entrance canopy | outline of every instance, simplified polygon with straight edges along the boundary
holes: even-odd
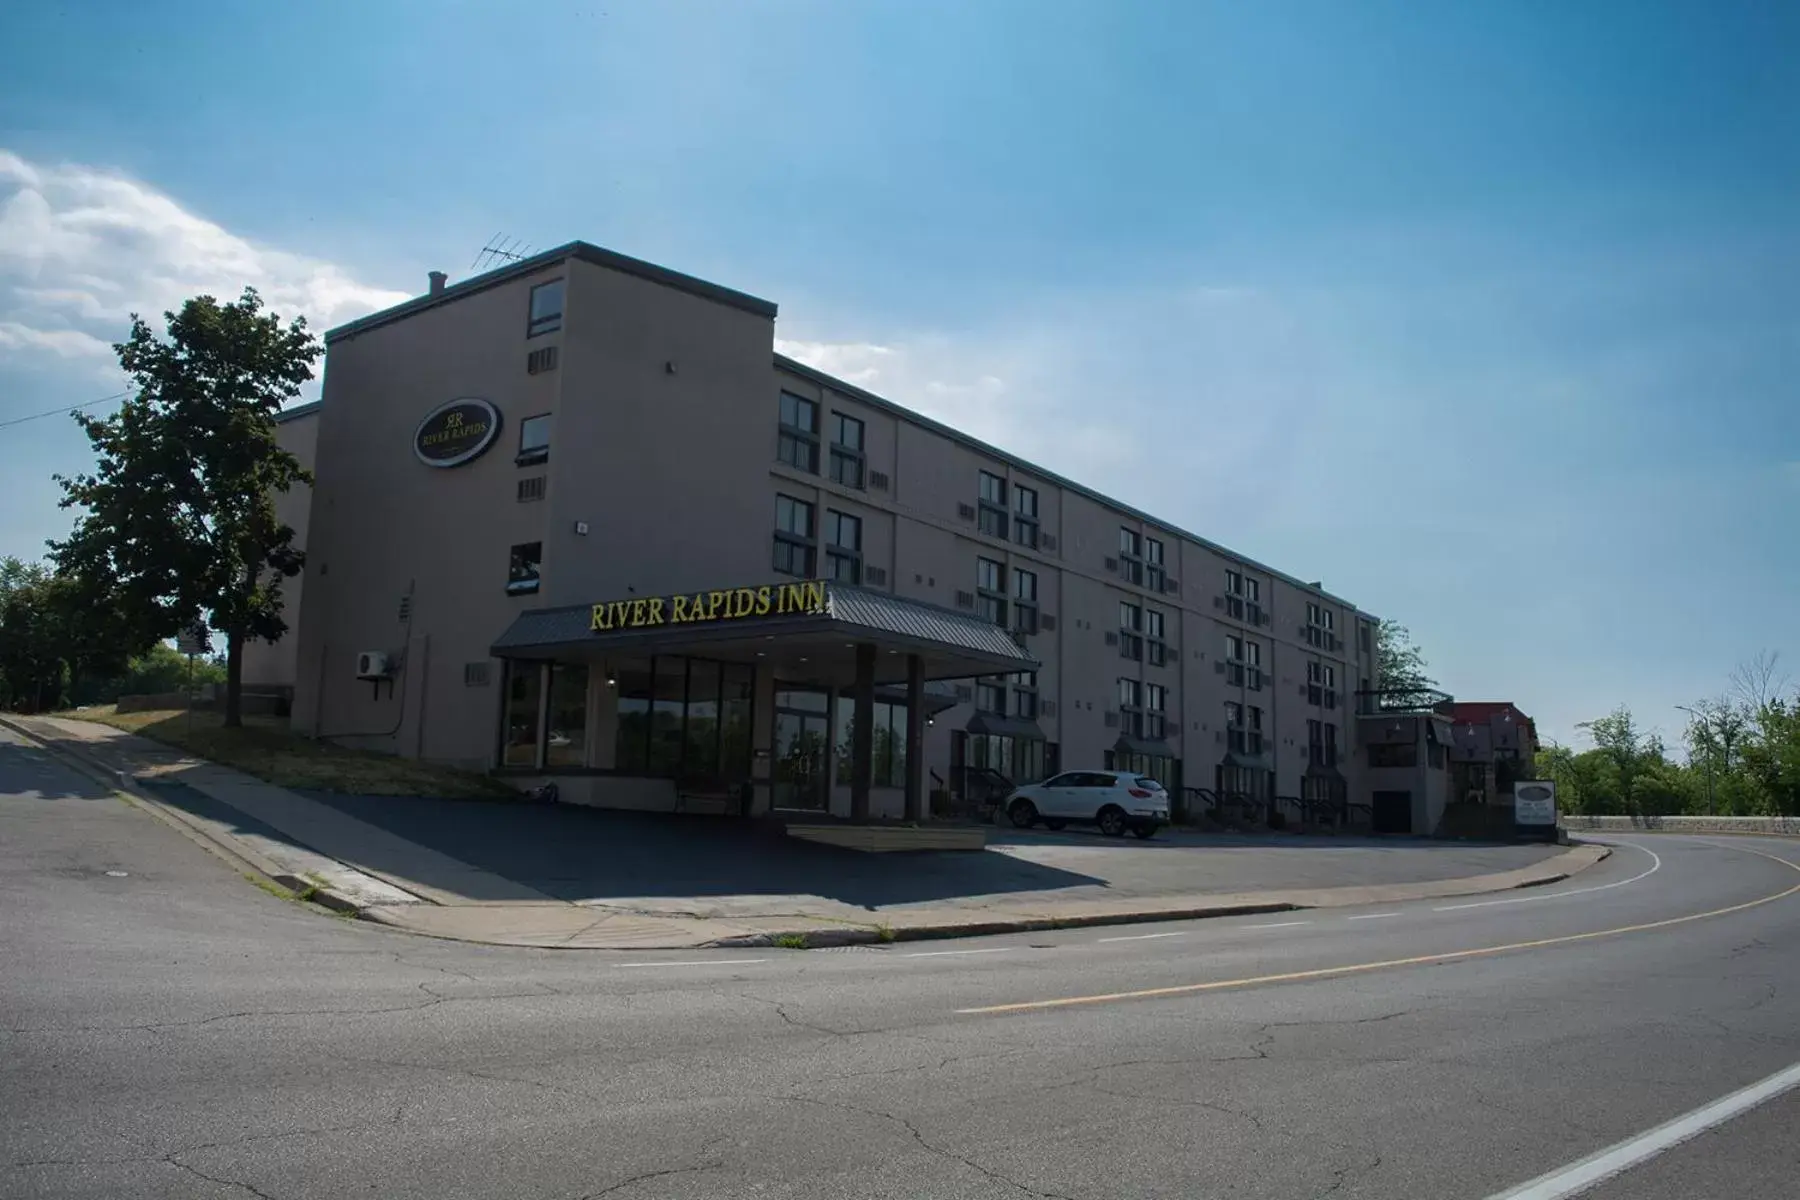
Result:
[[[532,660],[586,660],[621,654],[685,654],[771,666],[780,676],[848,686],[855,681],[856,646],[875,646],[875,684],[906,683],[909,656],[918,656],[926,680],[955,679],[1035,670],[1039,665],[1004,629],[974,615],[831,580],[796,582],[679,594],[622,598],[593,604],[522,612],[490,649],[497,658]]]

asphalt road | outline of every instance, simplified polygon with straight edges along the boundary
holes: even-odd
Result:
[[[1641,1134],[1800,1061],[1800,843],[1748,839],[1626,838],[1610,860],[1564,885],[1501,897],[854,950],[633,954],[512,950],[426,940],[321,914],[262,893],[194,843],[0,731],[0,1197],[601,1197],[1380,1197],[1384,1200],[1484,1200]],[[1794,1196],[1796,1091],[1748,1110],[1599,1186],[1593,1197]]]

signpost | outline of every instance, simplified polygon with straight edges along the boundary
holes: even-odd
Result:
[[[198,620],[176,636],[177,650],[187,657],[186,704],[187,714],[186,721],[188,735],[192,734],[192,715],[194,703],[193,681],[194,663],[197,656],[208,652],[210,648],[210,635],[203,621]]]
[[[1554,840],[1557,834],[1556,786],[1553,780],[1520,780],[1514,786],[1514,816],[1515,832],[1518,836]]]

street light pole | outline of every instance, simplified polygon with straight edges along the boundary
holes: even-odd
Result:
[[[1685,712],[1707,731],[1706,746],[1706,769],[1708,816],[1714,815],[1715,804],[1714,791],[1712,732],[1710,724],[1705,716],[1686,706],[1676,705],[1677,710]]]

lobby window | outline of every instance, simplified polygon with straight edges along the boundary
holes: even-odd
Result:
[[[1003,683],[985,680],[977,684],[975,705],[979,711],[990,715],[1005,716],[1007,712],[1007,689]]]
[[[542,678],[543,666],[537,663],[508,663],[502,764],[511,767],[536,768],[538,763]]]
[[[546,733],[545,764],[550,767],[580,767],[586,765],[587,702],[589,678],[588,666],[580,663],[556,663],[551,665],[550,695]]]
[[[977,558],[977,610],[984,619],[1001,626],[1006,625],[1007,607],[1005,582],[1006,568],[1001,562],[985,558]]]
[[[558,331],[562,326],[565,280],[556,280],[533,287],[530,292],[528,330],[528,338]]]
[[[1141,606],[1128,602],[1121,602],[1119,606],[1120,619],[1119,645],[1121,657],[1141,662],[1143,655],[1143,630],[1144,614]]]
[[[983,470],[979,475],[979,528],[983,533],[1004,540],[1008,535],[1007,484],[1003,477]]]
[[[1036,489],[1016,483],[1013,487],[1013,540],[1019,544],[1035,549],[1039,543],[1039,498]]]
[[[803,578],[812,578],[816,557],[814,505],[779,493],[776,498],[776,528],[774,536],[773,568],[776,572]]]
[[[715,782],[748,779],[751,759],[753,668],[746,664],[724,664],[705,660],[660,656],[618,673],[615,769],[621,773]]]
[[[539,589],[542,546],[541,542],[512,545],[510,552],[508,580],[506,590],[509,595],[535,594]]]
[[[864,424],[860,419],[840,413],[833,413],[831,418],[832,436],[830,451],[830,473],[833,481],[847,487],[862,489],[865,485]]]
[[[1146,713],[1145,718],[1145,736],[1152,739],[1162,739],[1166,734],[1167,688],[1162,685],[1152,683],[1145,686]]]
[[[858,516],[827,510],[827,545],[826,550],[827,576],[836,581],[852,584],[860,584],[862,576],[862,520]]]
[[[781,462],[805,472],[817,475],[819,464],[819,439],[818,404],[784,391],[780,396],[778,457]]]
[[[1163,666],[1170,657],[1165,630],[1165,613],[1157,609],[1145,608],[1145,627],[1146,659],[1151,666]]]
[[[903,704],[875,701],[872,710],[871,746],[872,787],[895,788],[905,787],[907,707]],[[837,750],[837,782],[848,785],[853,777],[853,756],[855,729],[854,700],[841,694],[837,704],[837,724],[839,735]]]
[[[1336,708],[1337,704],[1335,669],[1333,665],[1311,660],[1307,665],[1307,695],[1309,705]]]
[[[1038,578],[1036,572],[1016,567],[1013,571],[1013,629],[1019,633],[1034,634],[1038,631]]]
[[[1119,575],[1135,585],[1142,585],[1144,580],[1143,540],[1138,532],[1121,526],[1119,544]]]
[[[1136,737],[1142,737],[1144,727],[1143,686],[1140,680],[1129,678],[1121,678],[1117,680],[1118,692],[1119,724],[1122,733]]]
[[[1013,691],[1013,711],[1016,716],[1027,719],[1036,719],[1039,711],[1039,694],[1037,676],[1035,671],[1013,673],[1009,678]]]
[[[1164,590],[1165,577],[1164,544],[1161,540],[1154,538],[1146,538],[1144,542],[1145,554],[1145,585],[1152,591],[1160,592]]]
[[[549,458],[552,419],[551,414],[540,414],[524,418],[520,423],[519,447],[515,462],[522,466],[545,462]]]

